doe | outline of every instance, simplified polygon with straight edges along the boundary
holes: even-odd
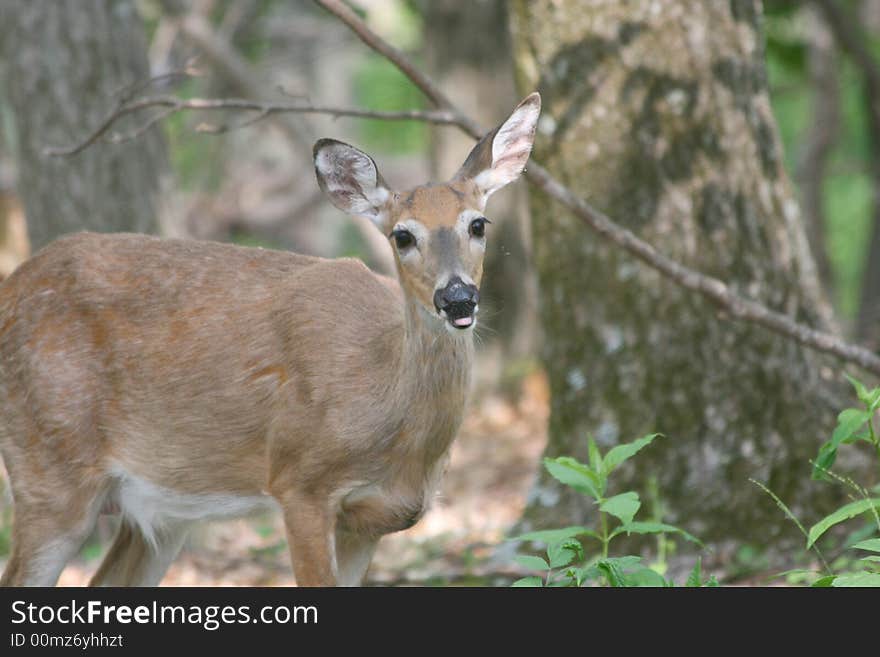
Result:
[[[356,259],[331,260],[233,245],[122,234],[81,233],[59,239],[25,262],[0,287],[0,448],[9,476],[14,506],[11,555],[0,581],[2,585],[54,585],[67,562],[78,552],[103,509],[122,513],[119,531],[91,585],[157,585],[182,546],[188,527],[197,520],[237,516],[265,507],[281,508],[295,576],[299,585],[359,585],[381,536],[413,526],[425,511],[447,463],[450,447],[461,422],[469,385],[488,219],[483,215],[489,195],[519,177],[530,155],[541,101],[536,92],[523,100],[506,120],[477,144],[451,182],[392,192],[367,154],[342,142],[322,138],[313,149],[318,184],[339,210],[368,217],[391,240],[399,281],[374,274]]]

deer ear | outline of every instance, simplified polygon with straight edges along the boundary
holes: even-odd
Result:
[[[387,206],[391,193],[381,176],[373,159],[363,152],[345,143],[331,139],[321,139],[315,144],[313,151],[316,174],[319,185],[336,208],[350,214],[365,216],[381,228],[386,215]]]
[[[531,151],[541,107],[541,99],[538,93],[534,92],[523,100],[514,110],[506,121],[489,133],[476,145],[454,179],[471,179],[486,197],[518,178],[525,166]]]

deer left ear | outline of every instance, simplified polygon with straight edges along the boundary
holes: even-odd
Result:
[[[363,152],[346,143],[331,139],[321,139],[315,145],[313,151],[316,175],[319,185],[334,205],[346,213],[368,217],[382,230],[391,193],[381,176],[373,159]]]
[[[531,152],[541,108],[541,99],[539,93],[534,92],[523,100],[514,110],[506,121],[489,133],[476,145],[455,177],[456,180],[471,179],[486,197],[517,179],[523,170]]]

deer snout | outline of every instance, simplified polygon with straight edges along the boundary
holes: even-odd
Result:
[[[454,328],[463,329],[470,327],[474,322],[474,314],[479,302],[479,290],[475,285],[465,283],[459,276],[453,276],[445,286],[436,290],[433,298],[435,307],[441,315],[445,314],[446,318]]]

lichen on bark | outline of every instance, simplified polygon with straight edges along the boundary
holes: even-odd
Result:
[[[0,41],[4,62],[4,86],[13,110],[18,169],[18,190],[23,200],[32,250],[38,249],[59,235],[79,230],[157,232],[165,206],[163,192],[167,192],[169,174],[166,149],[160,128],[156,125],[136,140],[118,145],[99,142],[75,157],[51,157],[44,152],[47,147],[68,146],[80,140],[102,122],[127,90],[148,80],[147,46],[142,23],[132,0],[48,3],[13,0],[0,6]],[[121,120],[114,129],[123,134],[142,125],[145,116]]]
[[[829,327],[829,309],[821,293],[781,155],[781,148],[767,94],[758,2],[694,3],[686,0],[638,1],[515,0],[510,12],[518,82],[523,92],[538,88],[545,102],[534,157],[574,191],[673,258],[727,282],[739,292],[815,326]],[[656,475],[672,520],[711,541],[732,540],[764,544],[775,533],[791,537],[790,524],[747,478],[761,479],[808,517],[829,505],[835,493],[809,484],[809,461],[832,426],[836,405],[845,401],[837,375],[816,355],[759,327],[728,322],[714,307],[598,239],[560,205],[538,191],[531,190],[532,227],[544,331],[543,357],[552,392],[548,456],[567,454],[586,460],[586,435],[592,434],[603,448],[656,430],[666,435],[623,471],[616,490],[642,485],[648,475]],[[561,489],[544,474],[539,476],[521,524],[525,527],[579,524],[593,512],[586,500]]]

